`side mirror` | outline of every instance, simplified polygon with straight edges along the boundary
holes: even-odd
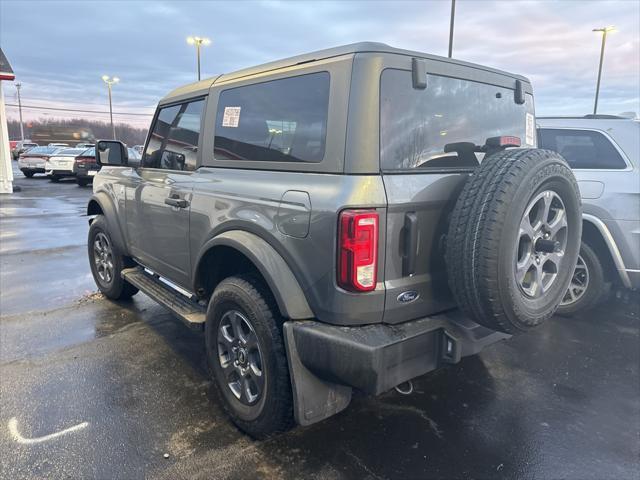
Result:
[[[127,166],[128,162],[128,152],[126,147],[122,142],[114,140],[99,140],[96,145],[96,160],[99,165],[104,166]]]

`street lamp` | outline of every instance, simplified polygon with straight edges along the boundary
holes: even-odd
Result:
[[[594,32],[602,33],[602,39],[600,57],[598,73],[596,90],[594,106],[593,114],[595,115],[597,112],[598,101],[600,85],[601,81],[601,77],[603,62],[606,40],[607,34],[617,31],[614,26],[608,26],[600,28],[593,29],[593,33]]]
[[[112,85],[119,82],[121,80],[117,77],[110,77],[107,75],[103,75],[102,80],[106,83],[108,87],[109,105],[110,120],[113,138],[115,141],[116,137],[115,128],[113,120],[112,105]]]
[[[195,45],[197,50],[197,63],[198,81],[202,80],[201,79],[200,52],[201,46],[206,46],[210,44],[211,40],[207,38],[202,37],[196,37],[191,36],[187,38],[187,42],[191,45]]]
[[[21,97],[20,90],[22,86],[22,84],[20,83],[16,83],[15,85],[17,92],[18,105],[19,109],[20,131],[21,135],[21,139],[24,143],[25,138],[24,137],[24,132],[23,119],[22,110]]]
[[[448,57],[452,59],[453,43],[454,30],[455,8],[455,0],[451,0],[450,26],[449,38]]]

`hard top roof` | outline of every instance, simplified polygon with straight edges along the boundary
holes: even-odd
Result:
[[[162,99],[160,103],[166,103],[177,97],[182,97],[189,94],[194,96],[206,94],[208,90],[214,83],[237,79],[256,74],[288,67],[298,64],[311,62],[344,55],[359,53],[382,53],[397,54],[457,64],[509,76],[529,83],[529,80],[525,77],[484,66],[445,57],[392,47],[384,43],[370,42],[360,42],[317,51],[282,59],[220,75],[182,86],[172,91]]]

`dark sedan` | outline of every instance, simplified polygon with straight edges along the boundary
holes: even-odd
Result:
[[[75,158],[73,170],[76,177],[76,181],[79,186],[85,186],[92,182],[93,178],[98,172],[100,168],[95,159],[95,148],[93,147],[87,149]],[[139,162],[141,158],[137,151],[132,148],[128,148],[128,152],[130,164],[135,164]]]

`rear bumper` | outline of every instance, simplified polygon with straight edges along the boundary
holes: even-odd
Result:
[[[77,177],[82,178],[93,178],[98,172],[100,167],[96,165],[77,164],[77,162],[74,166],[73,170]]]
[[[406,381],[425,374],[445,364],[457,363],[462,357],[475,354],[487,346],[510,336],[477,325],[457,310],[397,325],[378,324],[358,327],[340,327],[313,321],[290,321],[285,323],[285,336],[296,406],[296,419],[303,425],[314,423],[343,409],[350,402],[351,387],[376,396]]]
[[[74,172],[66,169],[47,169],[45,173],[48,175],[67,176],[75,176]]]
[[[357,327],[339,327],[312,321],[291,321],[293,334],[302,364],[321,379],[356,388],[368,394],[378,395],[406,381],[434,370],[443,364],[456,363],[463,357],[477,353],[486,346],[509,336],[488,329],[473,322],[456,310],[451,313],[429,317],[397,325],[380,324]]]

